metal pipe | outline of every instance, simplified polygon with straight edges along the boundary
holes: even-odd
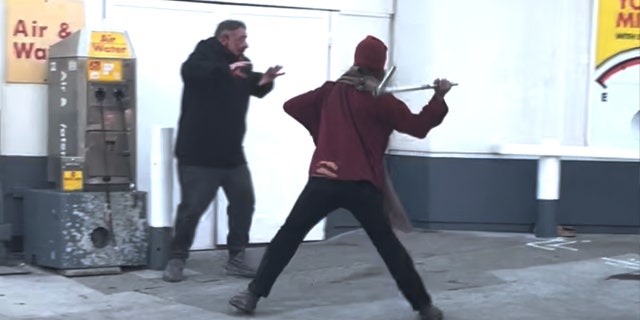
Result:
[[[391,93],[402,92],[413,91],[430,89],[434,89],[437,88],[433,85],[428,84],[426,85],[410,86],[394,87],[388,88],[384,88],[380,91],[383,93]],[[457,84],[459,83],[453,83],[450,85],[455,86],[459,85]]]
[[[387,71],[382,80],[376,89],[376,95],[380,95],[379,94],[387,85],[390,79],[394,73],[396,69],[396,66],[391,66],[389,70]]]
[[[397,67],[392,66],[387,72],[380,83],[376,90],[375,95],[377,96],[388,93],[404,92],[430,89],[434,89],[436,87],[430,84],[424,85],[412,86],[394,87],[388,88],[386,87],[391,77],[394,73]],[[452,86],[457,86],[457,83],[452,83]]]

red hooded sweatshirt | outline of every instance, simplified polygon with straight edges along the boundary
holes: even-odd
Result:
[[[284,105],[284,110],[304,126],[309,132],[316,146],[309,170],[310,175],[319,176],[317,170],[322,162],[335,162],[335,179],[349,181],[369,181],[382,191],[384,178],[383,159],[390,136],[393,130],[419,138],[424,138],[430,130],[440,124],[449,111],[445,101],[435,97],[417,114],[413,114],[404,102],[389,94],[376,97],[367,91],[359,91],[354,86],[339,82],[326,81],[321,87],[288,100]]]

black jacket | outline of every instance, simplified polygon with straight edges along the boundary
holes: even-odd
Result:
[[[186,165],[230,168],[247,163],[243,149],[243,141],[246,130],[246,117],[250,95],[262,98],[273,89],[273,82],[263,86],[257,86],[263,74],[246,70],[247,78],[232,77],[229,65],[238,60],[232,53],[222,46],[218,40],[213,37],[199,42],[195,49],[181,66],[181,74],[184,85],[183,89],[182,102],[175,153],[180,165]]]

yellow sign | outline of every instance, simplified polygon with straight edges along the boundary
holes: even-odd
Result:
[[[72,33],[84,27],[85,19],[83,0],[5,0],[6,17],[3,21],[6,29],[6,68],[5,81],[11,83],[42,83],[46,82],[47,68],[46,62],[49,46],[67,37]]]
[[[89,57],[102,58],[131,58],[132,54],[125,34],[121,32],[94,32],[91,33],[91,37],[89,49]]]
[[[596,57],[595,62],[596,68],[600,68],[603,64],[621,54],[634,49],[640,49],[640,0],[599,0],[596,43]]]
[[[638,90],[640,83],[640,0],[598,0],[594,2],[595,21],[593,21],[593,34],[592,39],[595,43],[591,68],[591,77],[587,131],[587,142],[589,146],[624,148],[629,148],[637,152],[640,133],[637,128],[640,127],[638,106],[640,106],[640,97]]]
[[[79,191],[83,189],[83,176],[82,171],[63,171],[63,191]]]
[[[596,80],[602,87],[606,87],[605,82],[615,74],[632,66],[640,64],[640,0],[600,0],[598,7],[598,17],[596,35],[596,45],[595,60]]]
[[[87,79],[90,81],[103,81],[107,82],[122,81],[122,60],[89,60],[87,63]]]

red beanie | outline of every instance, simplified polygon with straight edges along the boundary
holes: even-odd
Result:
[[[386,60],[387,47],[382,41],[375,37],[369,35],[357,45],[354,57],[354,65],[368,69],[374,72],[383,72]]]

